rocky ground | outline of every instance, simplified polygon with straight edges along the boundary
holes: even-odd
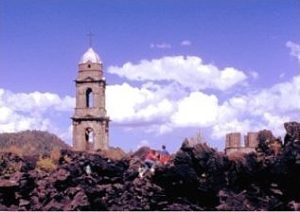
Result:
[[[48,172],[42,169],[37,168],[36,158],[24,158],[8,153],[2,153],[0,160],[0,210],[300,210],[300,124],[293,122],[284,124],[287,132],[281,148],[281,141],[273,136],[270,131],[264,130],[259,133],[259,145],[256,153],[252,153],[242,157],[230,158],[204,144],[198,144],[192,147],[186,141],[175,155],[171,163],[165,166],[159,166],[153,174],[149,173],[142,179],[138,177],[138,171],[143,153],[143,149],[120,160],[114,160],[95,154],[63,150],[57,159],[57,163],[54,169]],[[87,174],[86,168],[89,164],[92,173]]]

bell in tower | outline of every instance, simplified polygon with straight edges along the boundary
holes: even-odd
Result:
[[[85,151],[89,150],[94,151],[100,149],[108,149],[108,144],[109,140],[108,136],[109,128],[109,118],[106,113],[105,104],[105,94],[106,82],[103,76],[103,65],[98,54],[90,47],[83,55],[79,63],[79,68],[78,75],[75,81],[76,87],[76,105],[74,114],[72,118],[73,126],[73,149],[79,151]]]

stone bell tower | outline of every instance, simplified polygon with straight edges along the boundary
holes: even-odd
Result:
[[[79,68],[78,75],[75,81],[76,87],[76,105],[74,114],[72,118],[73,126],[73,149],[79,151],[85,151],[89,150],[94,151],[100,149],[107,149],[109,141],[109,118],[106,113],[105,104],[105,94],[106,82],[103,76],[103,65],[97,53],[90,47],[83,55],[79,63]]]

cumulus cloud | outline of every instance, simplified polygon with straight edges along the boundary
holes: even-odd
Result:
[[[244,72],[232,67],[226,67],[221,69],[211,64],[205,64],[200,57],[190,56],[187,57],[179,56],[148,60],[141,60],[139,63],[135,64],[129,62],[120,67],[114,66],[109,67],[108,72],[120,76],[132,81],[138,81],[144,83],[140,88],[134,88],[127,84],[116,86],[112,86],[112,92],[108,96],[111,100],[107,108],[112,107],[110,112],[119,123],[126,124],[131,122],[136,123],[143,123],[149,126],[145,132],[150,132],[167,133],[179,127],[191,127],[210,128],[212,131],[212,138],[223,138],[226,133],[233,131],[240,131],[245,134],[248,131],[258,130],[265,128],[271,129],[278,133],[283,132],[282,123],[291,120],[297,120],[297,115],[300,111],[300,76],[297,76],[290,80],[262,90],[246,89],[243,94],[231,96],[221,102],[217,94],[207,93],[209,89],[224,91],[238,85],[242,85],[247,84],[247,76]],[[113,98],[117,98],[119,92],[131,103],[126,103],[122,109],[118,107],[113,108]],[[298,56],[298,45],[294,43],[288,42],[287,46],[291,48],[293,56]],[[248,76],[256,80],[258,77],[258,73],[254,71],[250,71]],[[166,89],[170,82],[178,87],[176,90]],[[176,93],[181,94],[173,98]],[[120,105],[123,100],[120,102],[115,105]]]
[[[265,111],[269,111],[273,113],[286,113],[290,112],[290,113],[298,111],[299,113],[300,107],[300,75],[293,78],[289,81],[276,84],[268,89],[264,89],[259,92],[255,94],[248,95],[249,100],[249,107],[253,108],[255,113],[260,114]]]
[[[180,45],[183,46],[189,46],[193,43],[189,40],[184,40],[182,41],[181,41]]]
[[[213,138],[222,139],[226,133],[234,131],[239,131],[243,133],[259,130],[265,128],[270,129],[279,134],[283,132],[282,122],[293,120],[299,120],[298,114],[300,113],[300,76],[297,76],[287,82],[279,83],[269,88],[254,92],[247,93],[243,95],[235,96],[221,102],[216,95],[208,94],[198,91],[187,93],[183,93],[175,99],[171,96],[175,91],[170,88],[164,88],[158,85],[148,85],[140,88],[131,86],[125,83],[121,85],[113,85],[108,87],[108,103],[107,107],[112,120],[120,124],[127,125],[137,124],[139,126],[148,126],[145,132],[162,134],[170,132],[179,127],[184,127],[211,128]]]
[[[190,126],[197,127],[205,127],[209,126],[213,123],[215,123],[216,118],[218,110],[218,100],[216,96],[212,95],[207,95],[200,92],[192,92],[189,96],[184,98],[178,102],[178,110],[171,116],[171,121],[174,125],[183,127],[185,126],[192,127]]]
[[[59,131],[51,119],[51,113],[56,113],[60,114],[72,111],[74,107],[74,98],[67,96],[62,98],[55,94],[46,92],[44,93],[39,92],[25,93],[14,93],[8,90],[0,89],[0,132],[13,132],[31,129],[46,130],[59,133]]]
[[[249,131],[253,131],[261,129],[262,128],[252,128],[252,124],[249,119],[239,120],[236,118],[232,119],[231,119],[225,122],[220,123],[216,123],[216,124],[212,126],[212,138],[219,139],[224,139],[226,134],[232,132],[239,132],[244,134]]]
[[[122,124],[139,123],[142,125],[149,123],[160,123],[174,111],[173,102],[170,100],[168,98],[172,91],[171,88],[166,87],[161,90],[161,92],[157,92],[162,88],[158,85],[158,86],[146,84],[142,88],[133,87],[126,83],[124,83],[120,85],[112,85],[107,87],[107,107],[108,113],[112,120],[117,123]]]
[[[142,127],[146,127],[144,131],[147,133],[164,134],[173,131],[176,127],[205,126],[210,126],[216,115],[218,103],[216,96],[212,95],[207,95],[200,92],[194,92],[188,95],[186,92],[180,92],[176,85],[170,85],[162,86],[154,84],[145,84],[140,88],[132,86],[126,83],[119,85],[111,85],[107,87],[107,106],[108,114],[115,124],[119,124],[125,126]]]
[[[32,112],[33,110],[44,111],[50,108],[54,108],[55,110],[62,111],[69,111],[73,108],[74,104],[74,98],[67,96],[61,98],[56,94],[51,93],[47,92],[43,93],[39,92],[25,93],[14,93],[7,90],[0,89],[3,91],[0,94],[1,102],[4,104],[9,105],[10,109],[15,110],[13,111],[28,112]]]
[[[295,56],[298,60],[299,63],[300,61],[300,45],[291,41],[288,41],[286,44],[286,45],[290,50],[290,54],[291,56]]]
[[[216,138],[224,137],[224,134],[233,131],[239,131],[245,133],[248,131],[259,130],[264,128],[269,129],[278,134],[283,134],[284,131],[282,123],[293,120],[299,121],[300,105],[300,74],[289,81],[276,84],[269,88],[240,96],[236,96],[226,100],[223,104],[218,106],[218,117],[216,122],[213,127],[213,136]]]
[[[217,96],[198,91],[187,93],[184,92],[175,98],[171,95],[178,92],[173,88],[168,88],[160,85],[152,84],[143,85],[141,88],[133,87],[126,83],[119,85],[114,85],[108,86],[107,105],[108,111],[113,121],[119,124],[130,126],[146,127],[145,133],[151,133],[162,134],[172,132],[174,129],[187,127],[208,128],[212,129],[212,138],[217,139],[223,139],[226,133],[237,131],[244,133],[259,130],[265,128],[270,129],[279,134],[283,132],[282,124],[286,121],[297,120],[300,112],[300,76],[297,76],[289,81],[277,84],[269,88],[254,92],[247,93],[243,95],[235,96],[221,102]]]
[[[152,48],[164,49],[168,49],[172,47],[171,44],[167,43],[163,43],[165,42],[161,43],[152,43],[150,44],[150,48],[151,48],[154,49]]]
[[[300,106],[300,76],[297,76],[289,81],[277,84],[269,88],[254,92],[249,93],[239,96],[234,96],[221,103],[216,95],[210,95],[199,92],[192,93],[178,102],[178,108],[170,120],[173,127],[198,127],[203,128],[208,127],[212,129],[212,137],[216,139],[223,139],[226,133],[238,131],[239,132],[245,133],[249,131],[255,131],[266,128],[280,135],[284,133],[283,124],[284,122],[294,120],[299,120]]]
[[[192,56],[185,57],[181,56],[175,56],[173,57],[164,57],[159,59],[147,60],[141,60],[139,64],[133,64],[129,62],[120,67],[112,66],[108,68],[108,72],[130,80],[141,81],[150,81],[159,82],[163,81],[172,82],[176,82],[186,88],[193,90],[215,89],[220,90],[226,90],[238,84],[244,83],[247,78],[245,73],[232,67],[225,67],[223,70],[211,64],[204,64],[200,57]]]

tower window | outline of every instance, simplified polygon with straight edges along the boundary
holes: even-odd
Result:
[[[92,65],[88,64],[88,68],[91,68],[91,66]]]
[[[93,93],[91,88],[88,88],[86,91],[86,107],[89,108],[93,107],[94,103],[93,100],[94,102],[93,97]]]
[[[85,131],[85,136],[87,147],[87,149],[93,149],[94,139],[94,132],[92,128],[87,128]]]

